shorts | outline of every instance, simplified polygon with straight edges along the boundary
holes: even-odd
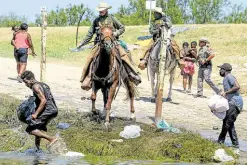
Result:
[[[38,118],[33,121],[35,122],[30,123],[26,129],[26,132],[30,133],[32,131],[37,129],[40,130],[47,132],[47,128],[46,126],[52,119],[56,117],[58,113],[56,112],[58,111],[54,111],[51,113],[47,112],[43,112]]]
[[[20,49],[16,49],[14,50],[14,54],[16,61],[16,62],[21,63],[27,63],[28,55],[28,49],[26,48],[18,48]]]

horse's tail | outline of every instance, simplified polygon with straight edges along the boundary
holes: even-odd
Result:
[[[137,97],[139,94],[139,92],[137,86],[132,82],[131,82],[129,78],[126,78],[123,82],[126,89],[126,98],[124,99],[128,100],[133,97]]]

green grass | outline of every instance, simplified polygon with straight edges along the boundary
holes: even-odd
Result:
[[[179,25],[179,27],[196,27],[196,29],[177,34],[175,39],[179,44],[181,46],[183,42],[198,41],[203,36],[207,37],[211,43],[211,47],[216,54],[216,56],[213,60],[213,73],[216,73],[211,77],[216,84],[221,83],[222,80],[218,74],[218,70],[217,66],[225,62],[231,63],[234,66],[233,73],[241,84],[241,93],[246,94],[247,92],[247,85],[244,79],[247,75],[245,70],[243,70],[245,64],[247,60],[247,49],[245,49],[247,42],[247,25],[243,24],[215,24],[213,25]],[[84,51],[74,53],[69,51],[69,48],[75,48],[76,27],[47,27],[47,62],[60,62],[75,65],[82,66],[90,52],[88,49]],[[0,28],[0,56],[13,58],[13,48],[10,44],[12,34],[9,28]],[[125,33],[119,38],[130,44],[136,43],[138,36],[148,35],[148,26],[130,26],[126,28]],[[40,47],[41,29],[37,27],[35,28],[30,28],[29,31],[33,39],[36,52],[39,56],[35,60],[40,60]],[[144,47],[139,50],[132,51],[132,56],[135,62],[139,64],[139,58],[148,47]],[[83,39],[87,32],[89,27],[79,27],[79,42]],[[141,71],[145,76],[147,71]]]
[[[117,160],[125,161],[126,160],[153,160],[165,162],[192,162],[196,163],[207,162],[212,162],[212,157],[217,149],[222,147],[231,155],[233,155],[232,151],[225,147],[218,145],[200,137],[198,134],[191,133],[184,130],[182,134],[177,134],[162,132],[156,132],[156,129],[145,124],[138,123],[143,130],[140,137],[134,139],[126,140],[122,143],[111,142],[111,140],[120,138],[119,134],[123,129],[126,124],[126,121],[119,119],[112,121],[112,132],[106,132],[101,124],[92,121],[83,114],[79,114],[70,109],[59,110],[59,116],[50,123],[48,129],[50,134],[60,133],[60,135],[66,143],[69,150],[83,153],[88,156],[85,158],[92,163],[98,163],[103,161],[104,163],[111,164]],[[22,133],[25,129],[25,125],[16,121],[15,109],[19,102],[19,101],[11,97],[4,95],[0,95],[1,100],[0,113],[2,117],[0,121],[0,135],[1,139],[0,144],[0,151],[15,151],[19,149],[24,150],[32,146],[33,146],[33,141],[27,140],[27,136],[23,136]],[[70,128],[66,130],[57,130],[55,125],[59,122],[67,122],[71,124]],[[4,120],[5,117],[14,120],[16,124],[13,124]],[[24,126],[18,131],[14,131],[13,127],[16,127],[20,125]],[[42,144],[42,148],[46,147],[43,139]]]

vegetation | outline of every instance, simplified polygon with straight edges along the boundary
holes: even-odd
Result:
[[[241,4],[232,4],[227,0],[171,0],[167,1],[161,0],[156,0],[157,6],[162,7],[165,14],[171,18],[173,24],[180,24],[189,23],[198,24],[221,23],[247,23],[247,7],[245,7]],[[79,5],[68,4],[66,7],[61,7],[58,5],[55,9],[48,11],[48,26],[76,26],[81,19],[80,25],[88,26],[91,25],[92,21],[95,17],[94,10],[86,7],[83,4]],[[117,13],[113,13],[123,24],[128,25],[147,25],[149,20],[149,12],[146,8],[145,0],[129,0],[129,4],[127,6],[121,5],[119,8]],[[0,27],[7,27],[12,26],[17,24],[18,26],[21,22],[25,22],[27,21],[25,17],[16,16],[15,14],[11,13],[7,15],[0,16]],[[36,19],[34,23],[30,23],[31,26],[41,26],[41,19],[40,14],[36,14]]]
[[[103,162],[101,161],[113,162],[117,160],[129,160],[133,159],[144,160],[158,160],[164,162],[192,162],[196,163],[207,162],[212,162],[212,156],[214,155],[214,151],[221,147],[222,147],[231,155],[233,155],[232,151],[227,148],[218,145],[202,138],[199,135],[184,131],[180,134],[175,134],[163,132],[158,132],[153,128],[145,124],[137,123],[144,130],[141,134],[141,136],[135,139],[125,140],[121,143],[112,142],[111,140],[120,138],[119,134],[123,129],[125,125],[132,124],[128,121],[123,119],[115,119],[113,122],[113,127],[111,132],[106,132],[101,124],[91,120],[88,116],[81,114],[75,113],[75,111],[67,110],[60,110],[58,117],[49,124],[48,130],[50,130],[52,134],[59,132],[61,137],[66,143],[69,150],[81,152],[87,155],[87,159],[93,163]],[[15,110],[20,101],[5,95],[0,95],[1,100],[0,113],[1,116],[0,121],[1,128],[0,135],[1,139],[0,144],[0,151],[10,151],[25,150],[33,145],[33,141],[24,132],[25,125],[16,121],[13,123],[5,121],[5,118],[16,120]],[[71,124],[70,128],[66,130],[57,130],[55,125],[59,122],[66,122]],[[42,149],[45,145],[45,144],[43,139]],[[21,124],[23,127],[19,128]]]
[[[247,25],[242,24],[238,25],[229,24],[229,25],[222,24],[218,25],[213,24],[211,25],[183,25],[183,27],[191,27],[196,28],[176,35],[175,39],[178,43],[181,46],[184,41],[190,42],[193,41],[198,41],[200,37],[205,36],[211,41],[211,48],[216,52],[216,56],[213,60],[213,70],[212,79],[218,83],[221,83],[221,78],[217,75],[218,71],[217,66],[225,62],[229,62],[234,66],[233,73],[237,78],[241,85],[242,93],[247,93],[247,85],[244,78],[247,76],[244,69],[247,59],[245,46],[247,43],[247,37],[246,33],[247,29]],[[71,65],[75,65],[82,66],[90,52],[90,48],[80,52],[70,52],[69,48],[75,48],[76,27],[49,27],[47,30],[47,62],[56,61],[56,63],[61,62]],[[129,26],[123,35],[120,39],[125,41],[128,45],[132,45],[136,43],[137,37],[142,36],[149,35],[148,30],[148,26]],[[0,28],[0,43],[1,57],[13,57],[13,48],[10,44],[12,34],[9,28]],[[30,28],[29,31],[34,42],[35,49],[37,54],[40,55],[40,28]],[[134,60],[137,64],[141,56],[147,48],[143,47],[139,49],[131,51]],[[85,36],[88,30],[88,27],[79,27],[79,42]],[[39,60],[41,56],[37,56],[35,60]],[[146,75],[146,71],[144,71],[142,75]],[[33,60],[33,59],[30,55],[29,60]],[[180,27],[182,26],[175,25],[175,27]]]

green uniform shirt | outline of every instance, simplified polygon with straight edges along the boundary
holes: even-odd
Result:
[[[153,36],[153,39],[156,40],[158,38],[160,38],[160,28],[164,23],[165,25],[168,29],[172,27],[172,23],[170,19],[166,16],[164,16],[160,19],[157,19],[153,21],[155,22],[151,24],[149,30],[150,34],[154,35]]]
[[[86,45],[92,38],[95,33],[96,33],[97,37],[98,35],[97,29],[98,30],[100,26],[107,25],[112,26],[113,28],[113,33],[116,38],[117,38],[122,34],[124,33],[125,29],[124,25],[119,22],[116,18],[111,15],[106,14],[108,15],[98,17],[94,20],[92,25],[89,30],[88,33],[84,39],[81,43],[81,46]]]
[[[204,46],[200,48],[198,52],[198,57],[199,65],[200,63],[200,61],[205,60],[212,54],[213,54],[213,51],[209,48],[206,46]],[[204,67],[205,65],[205,67],[209,65],[212,65],[211,61],[206,62],[204,65],[200,65],[200,66],[200,67]]]

